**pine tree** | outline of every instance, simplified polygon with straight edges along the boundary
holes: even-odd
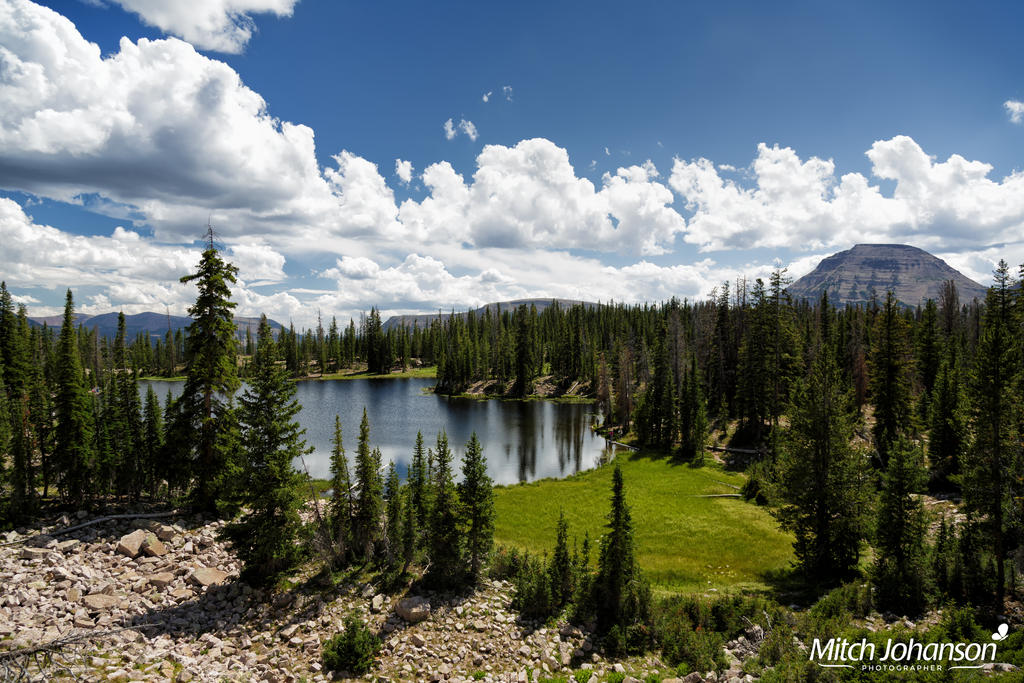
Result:
[[[853,435],[852,398],[834,357],[833,346],[827,330],[822,328],[817,335],[809,375],[795,384],[790,411],[790,428],[778,459],[774,495],[779,505],[773,512],[783,529],[795,534],[794,549],[799,567],[812,580],[835,580],[849,574],[859,561],[861,543],[867,532],[865,481],[867,477],[865,458],[851,443]]]
[[[355,464],[355,481],[357,490],[353,519],[353,533],[355,548],[361,554],[363,559],[368,561],[374,558],[374,546],[380,539],[381,516],[383,512],[383,481],[377,456],[369,447],[369,421],[364,406]]]
[[[186,346],[186,382],[180,401],[181,415],[185,422],[178,431],[187,446],[187,459],[194,462],[192,473],[195,479],[193,503],[197,511],[216,512],[218,500],[226,495],[237,472],[238,448],[237,424],[233,396],[239,385],[236,360],[237,348],[232,311],[237,304],[230,301],[230,285],[236,283],[237,268],[222,259],[213,243],[211,230],[209,246],[203,252],[197,272],[181,278],[182,283],[197,282],[198,298],[189,311],[192,321],[187,329]]]
[[[330,463],[332,497],[328,509],[328,525],[331,536],[330,543],[336,563],[341,565],[347,556],[353,520],[353,508],[351,494],[351,484],[346,456],[343,444],[340,417],[336,414]]]
[[[909,336],[906,323],[900,315],[896,298],[891,289],[887,293],[884,308],[876,320],[873,332],[873,343],[870,361],[870,385],[875,411],[874,442],[884,469],[888,461],[889,447],[899,435],[909,430],[911,425],[911,402],[910,398],[911,380],[909,353]]]
[[[277,349],[265,314],[259,324],[252,376],[240,403],[241,438],[244,456],[241,475],[244,483],[241,502],[247,508],[240,519],[225,528],[224,535],[233,542],[234,548],[244,565],[243,576],[257,583],[264,583],[295,565],[300,555],[296,540],[302,524],[298,512],[302,504],[299,473],[291,466],[294,459],[312,451],[306,444],[296,418],[301,407],[295,398],[296,387],[277,365]]]
[[[70,288],[67,292],[58,353],[58,371],[55,404],[56,424],[55,457],[60,490],[64,499],[73,504],[80,504],[90,492],[89,482],[95,458],[92,405],[84,381],[74,320],[74,305]]]
[[[416,511],[410,488],[406,485],[403,489],[403,504],[402,511],[403,515],[402,528],[402,556],[404,564],[403,572],[407,571],[415,558],[418,536],[418,526],[416,518]]]
[[[900,437],[892,444],[887,470],[883,477],[883,486],[876,524],[876,558],[873,573],[873,579],[877,589],[877,601],[882,608],[902,614],[918,614],[925,606],[929,581],[928,550],[925,538],[927,528],[923,505],[918,495],[924,487],[926,477],[920,447],[905,437]]]
[[[561,609],[572,599],[574,590],[574,581],[573,568],[568,549],[568,524],[564,515],[564,511],[560,511],[559,519],[556,528],[556,543],[552,558],[548,568],[549,580],[551,585],[550,592],[555,609]]]
[[[642,577],[635,559],[633,543],[633,528],[629,508],[626,502],[621,468],[616,463],[612,480],[611,508],[608,517],[607,531],[601,539],[597,574],[594,581],[592,600],[596,611],[600,632],[607,633],[613,628],[624,629],[633,624],[646,621],[649,617],[650,591]]]
[[[164,423],[159,400],[152,386],[148,384],[144,408],[143,447],[143,453],[144,471],[143,476],[144,488],[149,491],[150,495],[155,497],[160,467],[158,463],[163,446]]]
[[[974,515],[983,532],[995,563],[995,609],[1002,609],[1005,589],[1005,560],[1007,552],[1007,521],[1005,511],[1011,506],[1012,486],[1021,477],[1018,431],[1020,404],[1017,391],[1020,375],[1018,342],[1012,326],[1012,285],[1005,262],[1000,261],[986,299],[984,318],[971,379],[972,422],[975,438],[965,457],[964,501],[968,514]]]
[[[961,472],[961,458],[968,442],[968,431],[966,421],[966,401],[961,380],[961,368],[955,357],[955,346],[950,343],[948,355],[942,360],[934,386],[930,403],[928,453],[933,480],[938,487],[950,487]]]
[[[387,555],[389,563],[395,564],[399,558],[402,548],[401,530],[400,532],[402,514],[401,493],[400,481],[393,460],[389,464],[385,487]]]
[[[487,462],[477,436],[473,433],[464,453],[462,469],[463,481],[458,485],[459,499],[461,504],[466,543],[466,552],[468,556],[470,580],[475,581],[479,578],[481,568],[493,545],[494,519],[493,483],[486,470]]]
[[[418,431],[408,476],[411,500],[415,513],[418,528],[423,528],[427,523],[429,516],[429,487],[430,481],[425,460],[424,447],[422,433]]]
[[[430,518],[429,539],[429,563],[428,580],[437,587],[448,588],[459,584],[465,571],[462,548],[462,536],[458,531],[457,495],[453,479],[451,466],[452,458],[446,434],[442,431],[438,436],[434,455],[433,484],[433,499]]]

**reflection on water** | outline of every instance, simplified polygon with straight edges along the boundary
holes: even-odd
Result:
[[[606,441],[588,429],[596,409],[590,404],[560,404],[542,401],[482,401],[433,395],[422,391],[434,384],[432,379],[411,378],[343,381],[306,381],[297,383],[297,397],[303,408],[298,417],[315,452],[305,458],[306,466],[314,477],[327,478],[335,413],[341,416],[344,445],[351,461],[356,448],[359,422],[365,405],[370,425],[372,446],[379,447],[386,461],[393,460],[403,478],[410,462],[417,431],[422,431],[426,445],[433,446],[439,431],[446,430],[450,444],[456,454],[455,470],[459,468],[458,459],[471,435],[475,430],[487,456],[489,475],[498,483],[512,483],[548,477],[561,477],[596,466],[606,454]],[[139,382],[142,393],[150,383],[162,400],[169,389],[174,397],[181,393],[182,382]]]

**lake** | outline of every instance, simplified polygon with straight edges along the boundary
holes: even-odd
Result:
[[[488,470],[495,483],[507,484],[549,477],[562,477],[596,466],[613,452],[604,438],[590,430],[590,424],[600,419],[594,405],[530,401],[477,400],[435,395],[426,391],[435,383],[430,378],[299,381],[296,396],[303,408],[297,418],[306,431],[305,438],[315,452],[305,457],[305,464],[313,478],[328,478],[335,415],[341,415],[343,440],[351,468],[357,444],[359,423],[365,405],[370,425],[370,444],[381,449],[385,463],[394,461],[403,479],[411,459],[417,431],[422,431],[426,447],[433,447],[438,433],[445,429],[454,456],[453,469],[459,473],[461,455],[472,433],[476,432],[488,462]],[[151,384],[162,402],[169,389],[174,397],[181,393],[183,382],[147,381],[138,383],[143,394]]]

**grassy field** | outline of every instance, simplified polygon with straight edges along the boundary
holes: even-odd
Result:
[[[765,590],[768,577],[786,571],[792,559],[792,537],[779,531],[776,522],[765,509],[737,498],[703,498],[699,495],[735,493],[745,478],[712,465],[698,468],[636,453],[617,457],[623,471],[627,501],[631,508],[637,559],[657,592]],[[609,507],[612,466],[606,466],[560,480],[548,480],[496,488],[496,542],[539,553],[553,550],[558,512],[563,509],[570,527],[570,534],[580,541],[587,530],[593,543],[592,560],[596,562],[597,546]]]
[[[420,368],[410,369],[403,372],[395,372],[384,375],[373,374],[365,371],[355,372],[349,372],[329,373],[322,376],[314,376],[302,379],[318,381],[321,380],[344,380],[369,379],[423,378],[436,379],[437,366],[429,366]]]

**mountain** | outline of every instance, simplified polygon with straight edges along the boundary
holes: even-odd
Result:
[[[162,313],[145,312],[125,316],[126,328],[126,337],[131,340],[140,333],[148,333],[153,340],[157,338],[163,339],[168,329],[175,332],[188,326],[191,322],[191,318],[186,316],[175,316]],[[96,329],[100,337],[114,338],[117,332],[118,312],[113,312],[97,315],[75,314],[76,324],[84,325],[88,329]],[[239,338],[244,339],[247,328],[251,329],[253,337],[255,337],[260,318],[236,316],[234,320]],[[45,324],[52,328],[59,328],[63,319],[62,315],[30,318],[29,322],[40,326]],[[283,329],[282,325],[269,319],[270,326],[276,331]]]
[[[563,309],[578,305],[589,307],[597,306],[595,303],[576,300],[549,298],[532,298],[490,303],[473,310],[474,315],[481,315],[490,307],[492,314],[513,310],[521,305],[535,306],[538,313],[549,307],[556,302]],[[383,330],[387,331],[397,326],[404,325],[411,328],[414,324],[425,329],[435,320],[446,320],[452,313],[448,313],[441,313],[391,316],[383,325]],[[459,312],[458,315],[465,315],[465,312]]]
[[[859,244],[848,250],[834,254],[822,260],[814,270],[791,284],[787,289],[794,300],[817,300],[826,289],[833,304],[839,306],[871,302],[873,292],[880,301],[884,301],[887,290],[892,289],[901,304],[914,307],[930,299],[939,300],[941,284],[951,279],[956,284],[961,302],[985,298],[986,288],[965,276],[942,260],[917,247],[897,244]]]

